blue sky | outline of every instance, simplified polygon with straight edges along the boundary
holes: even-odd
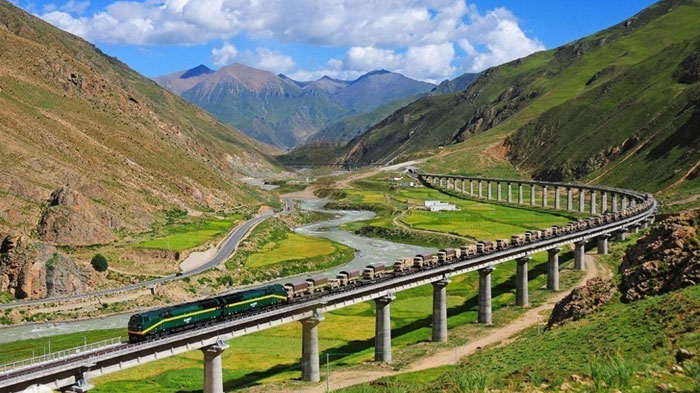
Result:
[[[105,52],[120,59],[144,75],[152,77],[203,64],[216,68],[235,62],[289,75],[300,80],[316,79],[326,74],[336,78],[351,79],[373,69],[383,68],[400,72],[417,79],[436,81],[487,68],[541,50],[556,47],[622,21],[654,2],[649,0],[524,1],[502,0],[291,0],[155,0],[133,1],[95,0],[46,1],[12,0],[19,6],[57,26],[92,41]]]

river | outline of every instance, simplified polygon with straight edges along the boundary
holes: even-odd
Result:
[[[435,249],[397,243],[389,241],[358,236],[350,232],[340,229],[343,224],[371,219],[376,215],[372,211],[349,211],[324,209],[323,207],[327,201],[322,199],[301,200],[300,206],[302,210],[315,211],[333,214],[336,218],[321,221],[294,228],[296,232],[303,234],[322,237],[344,244],[355,249],[355,256],[349,263],[314,274],[314,276],[323,275],[334,277],[337,272],[349,268],[361,269],[368,264],[376,262],[391,263],[399,256],[410,256],[426,252],[434,252]],[[125,327],[131,313],[77,321],[38,323],[0,329],[0,343],[16,341],[84,331]],[[275,282],[286,281],[290,278],[275,280]]]

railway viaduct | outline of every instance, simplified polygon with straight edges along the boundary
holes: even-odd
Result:
[[[446,292],[450,277],[475,271],[479,273],[478,323],[492,324],[491,295],[491,274],[499,263],[517,260],[516,279],[516,305],[528,306],[528,262],[534,253],[548,251],[548,269],[547,288],[554,291],[559,289],[559,253],[564,245],[574,244],[575,254],[574,269],[584,270],[584,245],[595,240],[599,254],[607,253],[609,239],[613,234],[622,240],[628,232],[644,228],[654,221],[656,202],[650,194],[608,187],[548,182],[488,178],[422,173],[415,172],[415,176],[428,186],[495,203],[525,205],[595,214],[630,209],[639,205],[645,207],[640,211],[612,222],[463,260],[326,295],[306,302],[289,304],[275,309],[136,344],[120,343],[92,350],[79,350],[48,358],[39,364],[22,364],[6,367],[0,366],[0,393],[19,392],[38,386],[69,392],[86,392],[93,387],[87,382],[92,378],[196,349],[204,352],[204,393],[223,393],[221,354],[227,349],[226,340],[296,321],[302,324],[302,380],[307,381],[320,381],[318,336],[324,313],[370,300],[376,302],[375,361],[391,363],[391,304],[397,292],[428,284],[433,286],[432,340],[438,342],[447,341]],[[523,188],[530,188],[526,198]]]

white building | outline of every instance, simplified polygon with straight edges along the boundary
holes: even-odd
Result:
[[[457,211],[461,209],[455,205],[446,202],[436,201],[425,201],[424,204],[427,209],[432,212],[439,211]]]

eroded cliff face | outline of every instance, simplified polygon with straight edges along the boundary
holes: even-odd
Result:
[[[55,245],[66,246],[80,246],[109,243],[117,239],[111,229],[119,226],[119,220],[97,206],[90,200],[78,192],[67,187],[61,187],[51,194],[48,207],[43,214],[39,223],[38,232],[41,240]]]
[[[36,299],[51,296],[82,293],[87,289],[86,283],[95,281],[90,272],[82,271],[73,260],[59,252],[54,246],[45,243],[34,241],[15,233],[11,233],[3,241],[0,247],[0,291],[7,292],[19,299]]]
[[[698,235],[698,221],[700,217],[700,209],[670,216],[657,224],[631,248],[627,252],[619,269],[622,278],[620,286],[624,301],[631,301],[650,296],[657,295],[700,283],[700,239]]]

